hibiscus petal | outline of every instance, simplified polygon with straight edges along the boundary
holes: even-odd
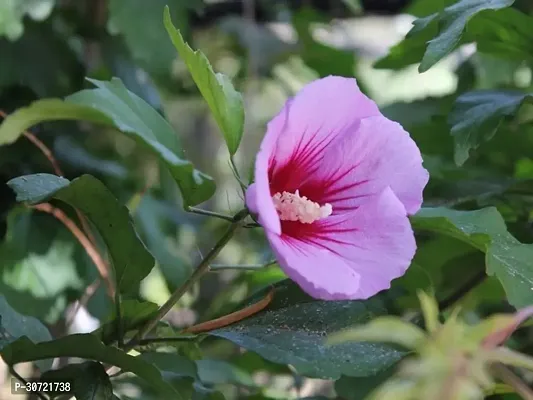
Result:
[[[259,220],[263,227],[277,234],[282,230],[271,198],[273,194],[271,188],[275,191],[276,181],[287,183],[287,179],[298,185],[302,180],[300,172],[308,176],[309,164],[322,157],[322,153],[328,144],[349,125],[356,123],[359,119],[374,115],[379,115],[379,110],[376,104],[361,92],[355,79],[331,76],[312,82],[300,91],[295,98],[289,100],[277,116],[270,121],[255,162],[255,184],[250,187],[246,197],[247,206],[259,214]],[[282,179],[272,179],[268,172],[281,175]],[[296,166],[290,171],[284,171],[284,167]]]
[[[423,190],[429,179],[429,175],[422,165],[422,159],[419,149],[401,125],[382,116],[374,116],[361,120],[356,132],[347,131],[334,142],[324,153],[320,169],[302,186],[301,193],[319,193],[313,200],[322,203],[331,203],[335,213],[348,211],[357,207],[370,195],[379,193],[389,185],[410,215],[416,213],[421,206]]]
[[[271,122],[268,127],[267,136],[277,136],[274,158],[277,165],[281,166],[285,164],[291,159],[299,156],[302,160],[311,158],[327,147],[328,143],[350,126],[363,118],[380,114],[378,107],[374,102],[361,92],[355,79],[335,76],[330,76],[312,82],[303,88],[284,108]]]
[[[311,296],[327,300],[354,299],[366,299],[389,287],[392,280],[403,275],[409,266],[416,249],[415,239],[404,206],[389,187],[380,194],[373,197],[350,213],[329,217],[321,222],[321,226],[315,235],[296,239],[292,237],[276,235],[267,231],[267,237],[283,270]]]

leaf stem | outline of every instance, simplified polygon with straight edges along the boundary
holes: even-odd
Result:
[[[155,316],[149,320],[125,346],[126,350],[133,348],[139,341],[143,339],[172,308],[181,297],[205,274],[209,271],[209,264],[219,253],[232,237],[237,229],[242,226],[249,211],[245,209],[237,213],[232,219],[232,223],[226,232],[205,257],[201,261],[192,274],[184,284],[175,290],[165,304],[162,305]]]
[[[213,217],[221,219],[232,222],[234,221],[234,217],[232,216],[216,212],[201,209],[193,207],[187,207],[187,211],[195,214]]]
[[[195,340],[197,337],[197,335],[179,335],[181,336],[169,337],[152,337],[146,338],[139,340],[138,344],[139,346],[143,346],[158,343],[167,343],[187,341]]]
[[[115,294],[116,317],[116,330],[117,340],[119,348],[125,347],[124,346],[124,329],[122,316],[121,303],[121,297],[119,291],[117,290]]]
[[[251,270],[249,271],[259,270],[275,264],[278,261],[272,260],[268,262],[263,264],[243,264],[237,265],[215,264],[210,264],[210,271],[215,272],[226,270]]]

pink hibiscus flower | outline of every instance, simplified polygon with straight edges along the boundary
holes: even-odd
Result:
[[[246,191],[246,205],[266,231],[267,238],[282,269],[311,296],[326,300],[365,299],[390,286],[391,281],[405,273],[415,253],[416,245],[408,216],[417,212],[421,206],[423,190],[430,176],[423,167],[420,151],[408,134],[399,124],[384,117],[374,102],[360,92],[355,79],[330,76],[310,83],[285,105],[281,111],[269,124],[255,163],[255,181]]]

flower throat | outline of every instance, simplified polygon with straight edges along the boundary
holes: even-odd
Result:
[[[316,221],[327,217],[332,214],[332,206],[328,203],[322,206],[317,203],[310,200],[304,196],[300,196],[299,192],[297,189],[294,194],[285,191],[282,193],[277,193],[273,196],[273,200],[275,208],[279,215],[281,221],[298,221],[305,224],[310,224]]]

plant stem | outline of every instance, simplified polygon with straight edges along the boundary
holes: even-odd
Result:
[[[188,341],[194,340],[199,336],[195,335],[180,335],[182,336],[168,337],[152,337],[141,339],[138,344],[139,346],[143,346],[156,343],[168,343]]]
[[[195,214],[213,217],[221,219],[228,221],[233,222],[233,216],[223,214],[216,212],[201,209],[193,207],[187,207],[187,211]]]
[[[124,345],[124,334],[122,314],[121,305],[121,297],[119,291],[117,290],[115,294],[116,317],[116,330],[117,340],[119,348],[122,348]]]
[[[143,339],[172,308],[181,297],[205,274],[209,271],[209,264],[219,253],[232,237],[236,230],[243,225],[244,218],[248,215],[248,210],[242,210],[235,215],[232,219],[232,223],[226,232],[205,257],[201,261],[187,281],[181,286],[175,290],[165,304],[160,307],[156,315],[146,323],[130,341],[125,345],[126,351],[132,348],[137,344],[139,340]]]
[[[210,265],[210,271],[215,272],[226,270],[251,270],[249,271],[259,270],[267,267],[276,263],[276,260],[272,260],[268,262],[263,264],[246,264],[234,265],[218,264],[214,264]]]

